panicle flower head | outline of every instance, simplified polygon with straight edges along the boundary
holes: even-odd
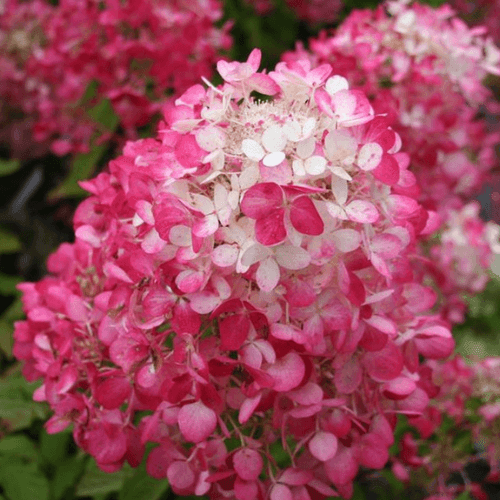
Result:
[[[137,137],[137,128],[148,123],[159,110],[159,104],[172,94],[179,94],[203,76],[211,77],[213,66],[221,51],[230,47],[231,40],[228,34],[229,23],[220,30],[212,24],[223,16],[219,0],[205,0],[168,2],[164,0],[88,2],[77,0],[61,0],[56,7],[40,0],[29,2],[6,0],[0,22],[0,64],[2,71],[0,82],[0,95],[14,110],[2,109],[3,119],[11,127],[19,127],[19,122],[12,123],[11,114],[20,112],[35,119],[32,133],[36,141],[48,144],[57,155],[88,150],[91,140],[98,138],[103,141],[110,137],[109,131],[86,111],[99,102],[91,95],[93,86],[98,99],[108,99],[127,137]],[[21,153],[22,147],[18,142],[12,145]]]
[[[419,190],[400,139],[385,116],[378,115],[363,92],[353,88],[327,64],[312,69],[308,60],[278,64],[273,72],[258,71],[261,53],[255,49],[245,63],[219,61],[217,67],[225,83],[219,87],[194,85],[167,108],[156,138],[127,142],[122,156],[110,162],[109,171],[81,184],[93,195],[82,203],[74,216],[75,244],[63,244],[47,264],[51,275],[37,283],[20,284],[28,320],[16,323],[14,354],[25,362],[25,377],[44,381],[35,398],[48,401],[55,413],[46,426],[53,433],[72,423],[76,442],[94,457],[102,470],[117,470],[126,459],[133,466],[141,461],[146,442],[158,443],[146,460],[149,473],[156,478],[167,477],[175,493],[239,499],[321,498],[338,494],[349,498],[359,466],[381,469],[387,461],[397,414],[417,415],[425,409],[431,393],[418,356],[436,359],[450,355],[454,345],[447,322],[431,312],[437,297],[414,270],[420,238],[435,231],[435,217],[416,200]],[[286,459],[277,464],[272,451],[281,448]]]
[[[367,94],[376,113],[385,115],[387,121],[400,136],[410,159],[409,171],[418,181],[410,184],[399,182],[398,193],[414,196],[441,227],[443,243],[438,243],[429,255],[430,245],[421,247],[423,260],[428,262],[428,271],[445,299],[448,318],[460,322],[466,305],[459,296],[473,287],[476,293],[486,284],[488,264],[498,247],[490,237],[493,233],[484,229],[477,210],[467,217],[469,223],[457,225],[457,213],[471,213],[471,206],[464,208],[491,177],[491,172],[498,163],[495,148],[500,138],[498,132],[488,127],[485,119],[478,118],[481,105],[490,105],[491,93],[482,82],[488,73],[499,74],[499,50],[481,28],[468,28],[446,4],[436,9],[413,2],[400,0],[383,4],[376,10],[354,10],[332,35],[322,33],[318,39],[310,41],[310,53],[298,46],[296,52],[284,54],[283,60],[289,63],[308,59],[315,68],[329,63],[353,86],[359,86]],[[450,241],[450,234],[458,234],[463,230],[462,240],[474,241],[472,246]],[[436,271],[433,259],[439,255],[440,271]],[[435,278],[444,272],[443,278]]]

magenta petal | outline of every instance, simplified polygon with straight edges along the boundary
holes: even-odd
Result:
[[[112,377],[105,380],[98,385],[95,395],[96,400],[106,409],[111,409],[118,408],[129,396],[131,392],[131,388],[130,384],[125,377]]]
[[[364,466],[374,469],[379,469],[383,468],[389,458],[387,446],[379,435],[373,433],[369,433],[362,436],[360,441],[357,445],[359,463]]]
[[[280,186],[275,183],[269,182],[254,185],[246,191],[240,205],[243,213],[247,216],[254,219],[259,219],[264,217],[270,213],[268,212],[275,210],[283,205],[283,192]]]
[[[400,350],[392,341],[388,341],[385,347],[379,351],[366,353],[363,360],[363,363],[370,376],[377,381],[389,381],[399,376],[404,364],[403,356]]]
[[[358,471],[358,464],[355,450],[352,448],[341,447],[333,458],[325,462],[324,467],[328,477],[336,486],[348,483],[354,479]]]
[[[312,200],[306,196],[299,196],[292,201],[290,212],[290,219],[293,226],[299,233],[310,235],[319,235],[323,233],[324,229],[324,223],[315,206]]]
[[[374,176],[376,178],[385,184],[392,186],[398,183],[400,174],[399,170],[399,166],[397,162],[391,154],[384,153],[381,160],[380,164],[371,172]]]
[[[247,338],[250,327],[250,320],[246,315],[240,314],[237,314],[228,316],[221,320],[219,320],[219,328],[221,340],[221,349],[228,350],[238,350]]]
[[[286,239],[287,234],[284,222],[284,208],[279,208],[266,213],[267,215],[257,220],[255,226],[255,236],[257,241],[263,245],[268,246],[275,245],[282,242]]]

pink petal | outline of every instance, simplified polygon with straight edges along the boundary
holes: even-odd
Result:
[[[194,484],[195,480],[195,475],[190,466],[184,461],[174,461],[168,468],[167,472],[167,476],[170,484],[175,491],[181,491],[189,488]]]
[[[312,382],[308,382],[307,384],[295,390],[288,393],[287,396],[294,401],[302,405],[308,405],[317,404],[321,402],[323,398],[323,391],[320,386]]]
[[[196,443],[203,441],[209,437],[215,430],[217,425],[217,417],[214,411],[198,401],[194,403],[185,405],[179,410],[178,419],[179,428],[184,438],[188,441]]]
[[[274,95],[281,91],[280,87],[270,76],[260,73],[255,73],[247,80],[248,84],[251,89],[255,90],[260,93],[266,95]]]
[[[295,388],[301,383],[305,373],[305,365],[301,357],[297,353],[291,352],[279,359],[267,369],[267,373],[273,377],[274,381],[273,390],[280,392],[285,392]]]
[[[293,496],[291,491],[288,487],[288,486],[281,484],[276,484],[272,487],[270,495],[270,500],[293,500]]]
[[[247,339],[250,328],[250,320],[245,314],[235,314],[226,317],[219,321],[219,329],[221,341],[221,349],[233,351],[238,350]]]
[[[379,435],[373,433],[369,433],[362,436],[360,441],[357,443],[358,457],[360,465],[374,469],[379,469],[383,468],[389,458],[387,446]]]
[[[312,439],[309,442],[308,446],[311,453],[314,457],[323,462],[324,462],[334,457],[337,451],[337,445],[338,441],[336,436],[328,432],[321,431],[316,433]]]
[[[268,246],[279,244],[286,239],[287,234],[284,222],[284,216],[285,212],[284,208],[280,208],[271,211],[264,217],[257,220],[255,226],[255,236],[257,241],[263,245]]]
[[[356,390],[359,386],[361,384],[363,372],[361,366],[356,358],[351,358],[339,369],[336,370],[334,378],[335,386],[341,394],[350,394]]]
[[[351,482],[357,474],[358,470],[358,462],[356,459],[356,454],[354,449],[341,446],[338,450],[335,456],[331,459],[325,462],[324,465],[325,471],[329,479],[337,486]]]
[[[246,481],[254,481],[258,479],[263,467],[263,460],[260,454],[255,450],[248,448],[242,448],[235,453],[233,457],[233,465],[236,472],[240,478]]]
[[[399,166],[396,160],[391,154],[384,153],[381,160],[379,164],[372,172],[375,178],[387,185],[392,186],[398,183],[400,174]]]
[[[245,399],[240,408],[238,419],[240,424],[244,424],[250,418],[260,402],[262,396],[261,392],[254,397]]]
[[[370,250],[378,255],[383,259],[390,259],[396,257],[400,252],[402,248],[402,244],[400,239],[396,236],[388,233],[377,234],[371,241],[370,244]]]
[[[239,477],[236,477],[234,485],[234,492],[236,500],[254,500],[258,498],[258,484],[254,481],[249,482],[241,480]]]
[[[345,207],[345,211],[349,219],[356,222],[365,223],[373,223],[377,221],[379,217],[378,209],[370,202],[363,200],[354,200]]]
[[[407,218],[416,213],[420,208],[419,203],[414,199],[402,195],[392,194],[387,197],[387,205],[393,216],[399,218]]]
[[[315,206],[312,200],[306,196],[299,196],[293,200],[290,210],[290,219],[293,226],[299,233],[310,235],[319,235],[323,233],[324,229],[324,223]]]
[[[377,381],[388,381],[394,379],[400,374],[404,364],[403,356],[399,348],[390,340],[382,350],[374,352],[369,352],[364,355],[363,362],[364,366],[372,378]]]
[[[385,383],[382,387],[382,391],[385,396],[390,399],[397,400],[406,398],[409,395],[416,389],[416,383],[408,377],[400,376]]]
[[[109,377],[98,385],[94,395],[98,403],[102,405],[106,409],[112,409],[119,408],[129,396],[131,393],[131,385],[125,377]]]
[[[201,287],[205,279],[203,273],[192,270],[184,270],[176,276],[175,282],[181,291],[185,293],[193,293],[198,291]]]
[[[247,190],[240,204],[242,212],[247,216],[254,219],[259,219],[267,216],[270,212],[283,206],[283,193],[281,187],[275,183],[270,182],[264,183],[256,184]]]

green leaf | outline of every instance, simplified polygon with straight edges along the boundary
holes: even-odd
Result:
[[[88,114],[92,117],[93,120],[100,124],[109,131],[114,131],[118,125],[119,121],[119,117],[115,113],[109,100],[110,99],[102,99],[99,103],[89,110]]]
[[[98,162],[106,150],[106,145],[102,144],[103,145],[96,146],[88,153],[80,154],[75,157],[72,163],[70,172],[64,181],[47,195],[49,200],[61,197],[82,197],[86,195],[86,191],[81,188],[78,183],[79,181],[86,180],[91,177]]]
[[[68,431],[55,434],[49,434],[44,430],[43,430],[40,437],[40,451],[43,458],[50,464],[57,464],[66,458],[68,446],[71,440],[71,435]]]
[[[119,500],[134,500],[139,499],[158,500],[168,488],[168,480],[158,480],[148,475],[147,473],[145,464],[143,462],[137,469],[132,476],[126,479],[119,495]]]
[[[21,242],[17,236],[10,232],[0,227],[0,253],[15,253],[21,250],[22,246]]]
[[[125,477],[125,473],[123,469],[114,473],[107,473],[100,470],[97,466],[94,460],[90,460],[88,463],[84,473],[76,488],[76,495],[81,497],[84,496],[92,496],[100,494],[106,494],[111,492],[118,491],[122,488]]]
[[[15,159],[6,160],[2,159],[0,159],[0,177],[9,175],[15,172],[19,169],[21,165],[19,160]]]
[[[0,318],[0,350],[4,352],[7,357],[12,357],[13,339],[13,327],[11,323]]]
[[[62,498],[67,498],[66,492],[70,489],[74,490],[74,486],[84,470],[85,461],[83,456],[77,457],[73,456],[66,459],[57,466],[54,477],[51,484],[51,490],[53,499],[58,500]]]
[[[32,401],[32,396],[35,389],[40,386],[40,383],[28,383],[24,378],[21,373],[15,370],[20,369],[18,364],[10,373],[9,375],[0,381],[0,417],[11,431],[20,430],[29,427],[35,419],[45,419],[47,416],[47,405]]]
[[[5,295],[12,295],[18,293],[16,289],[16,285],[22,281],[20,277],[8,275],[0,272],[0,294]]]
[[[21,434],[19,435],[10,435],[5,437],[0,440],[0,455],[18,457],[32,461],[37,460],[38,454],[33,442],[26,435]]]
[[[7,497],[11,500],[48,500],[49,496],[49,484],[47,478],[37,469],[36,464],[31,464],[25,465],[18,463],[7,463],[2,466],[0,470],[0,482]]]
[[[28,428],[34,420],[38,418],[42,419],[46,417],[46,412],[43,406],[36,402],[23,401],[23,400],[0,397],[0,417],[8,426],[9,430],[14,431]]]

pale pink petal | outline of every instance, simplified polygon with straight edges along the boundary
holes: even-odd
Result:
[[[279,267],[274,258],[269,257],[262,261],[256,273],[256,280],[258,285],[261,290],[265,292],[269,292],[273,290],[277,285],[279,281],[280,277],[280,272]]]
[[[197,443],[205,440],[215,431],[217,424],[217,417],[214,411],[199,401],[197,402],[185,405],[179,410],[178,419],[179,428],[183,436],[187,441]]]
[[[258,479],[263,467],[263,459],[258,451],[248,448],[242,448],[233,455],[233,465],[236,472],[240,478],[246,481],[254,481]]]
[[[334,457],[337,451],[337,447],[338,443],[337,438],[335,435],[328,432],[320,431],[315,434],[313,438],[309,441],[308,446],[311,453],[314,457],[323,462],[324,462]]]
[[[347,253],[356,250],[359,246],[361,241],[361,237],[358,231],[351,229],[347,228],[345,229],[341,229],[334,232],[331,235],[336,247],[340,252]]]
[[[377,221],[379,217],[378,209],[372,203],[365,200],[354,200],[345,207],[345,211],[350,220],[357,222],[364,223],[373,223]]]
[[[229,267],[235,264],[238,258],[239,250],[237,246],[227,244],[223,244],[218,246],[212,251],[211,256],[212,262],[216,265],[220,267]]]
[[[293,496],[291,490],[286,485],[282,484],[276,484],[272,487],[270,495],[270,500],[293,500]]]
[[[195,482],[195,475],[187,462],[183,461],[174,461],[169,467],[167,471],[167,477],[171,486],[173,487],[174,491],[177,490],[179,491],[190,488]]]
[[[309,264],[311,260],[310,254],[303,248],[290,245],[282,245],[276,248],[275,253],[278,264],[286,269],[293,270],[298,270],[306,268]]]
[[[357,164],[362,170],[369,171],[373,170],[380,164],[384,152],[381,146],[375,142],[371,142],[363,145],[358,154]]]
[[[285,392],[295,388],[301,383],[305,373],[305,365],[301,357],[297,353],[291,352],[279,359],[267,369],[267,373],[273,377],[274,381],[273,390],[280,392]]]

